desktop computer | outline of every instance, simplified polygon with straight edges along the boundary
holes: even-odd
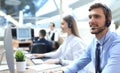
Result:
[[[20,27],[22,28],[13,27],[11,28],[12,38],[15,39],[21,39],[22,36],[22,40],[25,40],[27,38],[28,39],[32,39],[34,36],[34,29],[32,28],[24,28]]]
[[[6,52],[5,51],[6,55],[6,58],[7,62],[10,72],[11,73],[15,73],[14,60],[13,53],[12,40],[11,28],[12,27],[8,26],[5,31],[4,36],[4,48]]]

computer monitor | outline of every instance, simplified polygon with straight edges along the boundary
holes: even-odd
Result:
[[[11,28],[12,27],[8,26],[5,31],[4,36],[4,48],[5,50],[7,63],[10,71],[10,73],[15,73],[14,66],[14,60],[13,53],[12,40]]]
[[[23,28],[17,28],[17,40],[27,40],[31,39],[32,35],[31,37],[31,28],[25,28],[21,27]]]
[[[17,35],[16,28],[12,27],[14,28],[11,28],[12,32],[12,38],[15,39],[17,38]]]
[[[11,29],[12,33],[12,37],[13,39],[17,39],[17,31],[16,27],[12,27]],[[34,30],[35,29],[31,28],[31,36],[33,39],[34,35]]]
[[[31,36],[33,39],[34,35],[34,30],[35,29],[31,28]]]

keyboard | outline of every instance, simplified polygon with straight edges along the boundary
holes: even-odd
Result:
[[[41,59],[31,59],[34,64],[36,65],[43,64],[44,61]]]

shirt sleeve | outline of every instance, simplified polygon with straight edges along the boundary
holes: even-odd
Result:
[[[113,72],[118,73],[120,73],[120,68],[119,70],[120,66],[120,43],[112,47],[110,51],[109,50],[110,56],[111,57],[109,57],[107,65],[105,66],[102,72],[103,73],[115,73]]]
[[[76,60],[71,64],[68,66],[67,67],[64,71],[64,73],[75,73],[84,68],[91,60],[91,50],[90,52],[91,46],[89,46],[86,51],[82,54],[80,58]]]
[[[80,58],[78,57],[82,57],[80,56],[85,52],[85,48],[88,46],[86,45],[80,40],[81,41],[77,43],[73,46],[70,48],[74,48],[72,50],[73,58],[74,60]]]
[[[61,63],[62,65],[66,65],[70,64],[75,60],[79,58],[82,54],[84,52],[85,44],[84,44],[81,42],[77,42],[74,44],[72,44],[70,48],[71,48],[70,52],[71,50],[70,54],[72,58],[73,56],[73,60],[67,60],[61,59]]]
[[[45,57],[58,58],[62,52],[62,46],[64,45],[61,45],[56,51],[43,54],[45,55]]]

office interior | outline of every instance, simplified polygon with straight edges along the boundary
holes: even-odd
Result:
[[[28,45],[29,47],[32,43],[32,41],[31,41],[33,37],[38,37],[39,30],[41,29],[45,29],[47,32],[48,33],[50,29],[49,30],[49,26],[50,22],[54,22],[56,27],[55,28],[58,32],[60,37],[62,37],[64,41],[65,37],[66,39],[66,34],[62,33],[60,27],[60,22],[63,16],[71,14],[69,15],[71,15],[76,19],[78,28],[79,30],[80,36],[85,40],[87,45],[91,42],[91,38],[95,37],[90,33],[89,29],[88,18],[88,9],[91,4],[98,2],[100,2],[108,6],[112,11],[112,22],[110,28],[110,30],[120,34],[120,13],[120,0],[0,0],[0,53],[4,52],[5,53],[7,52],[3,51],[4,49],[5,31],[8,26],[11,28],[11,33],[13,41],[12,40],[12,45],[13,49],[21,48],[21,46],[27,49],[28,51]],[[28,37],[21,38],[19,38],[23,36],[21,35],[25,35]],[[0,64],[4,63],[3,58],[1,58],[0,61],[3,61]],[[25,32],[22,30],[26,30]],[[0,54],[1,57],[2,54]],[[47,39],[47,36],[46,37]]]

